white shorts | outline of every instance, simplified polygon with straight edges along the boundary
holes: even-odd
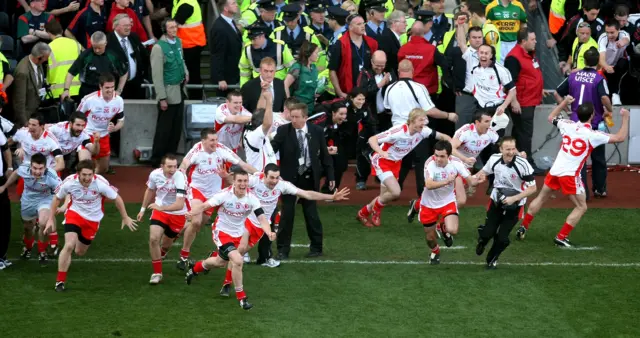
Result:
[[[21,201],[21,218],[25,221],[31,221],[37,219],[39,214],[40,210],[46,209],[50,209],[51,204],[52,200],[52,196],[51,198],[42,199],[37,201]]]

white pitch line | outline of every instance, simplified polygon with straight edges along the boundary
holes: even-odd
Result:
[[[545,267],[546,266],[577,267],[606,267],[617,268],[632,267],[630,268],[640,267],[640,262],[630,262],[626,263],[614,262],[609,263],[591,262],[501,262],[497,265],[514,266]],[[352,265],[430,265],[429,261],[377,261],[355,260],[328,260],[318,259],[314,260],[310,259],[308,260],[285,260],[280,262],[287,264],[319,264]],[[143,263],[148,264],[151,258],[78,258],[72,260],[72,262],[105,263]],[[463,261],[443,261],[439,264],[446,265],[485,265],[485,262]],[[167,260],[165,263],[174,264],[173,260]],[[17,258],[13,261],[20,261]]]
[[[601,249],[597,246],[594,246],[590,247],[573,247],[561,248],[567,250],[584,251],[592,251]]]

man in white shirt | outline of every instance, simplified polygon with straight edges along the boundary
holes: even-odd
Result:
[[[600,55],[599,66],[604,70],[610,89],[611,97],[613,105],[621,105],[620,94],[620,83],[623,77],[627,72],[629,68],[629,62],[626,57],[625,51],[630,42],[630,37],[628,33],[620,28],[618,21],[610,21],[605,24],[605,33],[600,36],[598,40],[598,48]]]
[[[269,139],[269,134],[273,125],[272,94],[268,89],[263,89],[258,105],[258,109],[253,115],[251,125],[252,130],[245,130],[242,142],[243,142],[247,163],[255,168],[259,171],[262,171],[266,165],[271,163],[276,164],[277,160]]]
[[[460,128],[464,125],[473,122],[473,117],[477,109],[477,103],[472,93],[473,88],[473,84],[471,76],[471,72],[479,63],[478,49],[483,43],[483,33],[481,27],[475,26],[468,29],[469,45],[467,45],[467,24],[463,24],[457,26],[456,33],[456,38],[459,46],[462,52],[462,57],[466,63],[466,69],[465,86],[460,95],[456,96],[456,104],[455,108],[459,118],[456,124],[456,129]]]

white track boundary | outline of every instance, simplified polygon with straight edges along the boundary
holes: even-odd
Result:
[[[633,268],[640,267],[640,262],[628,262],[624,263],[620,262],[603,263],[597,262],[501,262],[497,265],[512,266],[539,267],[544,267],[548,266],[555,267],[591,267],[614,268]],[[322,259],[292,260],[283,260],[282,264],[290,264],[295,265],[299,264],[322,265],[429,265],[429,261],[379,261],[357,260],[328,260]],[[71,262],[86,263],[140,263],[149,264],[151,258],[73,258]],[[442,261],[440,265],[485,265],[485,262],[465,261]],[[171,259],[164,262],[167,264],[175,264]],[[15,259],[12,261],[19,261],[19,259]]]

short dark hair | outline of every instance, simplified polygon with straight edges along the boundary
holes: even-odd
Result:
[[[366,99],[367,93],[367,92],[364,88],[360,87],[354,87],[349,94],[349,99],[352,99],[358,96],[359,95],[363,95]]]
[[[95,166],[93,161],[91,160],[82,160],[80,161],[79,161],[76,168],[78,173],[79,173],[84,169],[88,169],[92,171],[93,172],[95,172]]]
[[[481,27],[477,26],[473,26],[469,28],[468,33],[469,35],[472,32],[480,32],[482,34],[483,32]]]
[[[516,139],[514,137],[510,136],[503,136],[499,141],[499,146],[501,147],[504,142],[512,142],[516,143]]]
[[[206,128],[202,130],[200,134],[201,140],[203,140],[207,139],[208,135],[216,135],[217,133],[215,129],[213,128]]]
[[[599,0],[585,0],[583,3],[583,10],[588,11],[590,11],[594,9],[600,9],[600,4]]]
[[[47,32],[55,36],[61,35],[63,34],[63,30],[61,25],[60,24],[57,20],[51,20],[47,23],[46,23],[44,27],[46,32]]]
[[[605,27],[613,27],[617,30],[620,30],[620,25],[618,21],[616,20],[609,20],[605,23]]]
[[[45,120],[43,115],[39,113],[35,112],[37,113],[32,113],[29,118],[30,120],[32,119],[37,120],[40,126],[44,126],[45,124]]]
[[[523,42],[524,41],[528,40],[529,34],[534,33],[536,32],[530,31],[526,28],[523,28],[518,31],[517,42],[518,44]]]
[[[80,119],[86,122],[87,122],[87,118],[85,114],[79,111],[75,111],[75,112],[71,114],[69,118],[69,122],[74,123],[76,119]]]
[[[613,15],[621,17],[630,15],[629,14],[629,8],[628,6],[624,4],[621,4],[615,7],[615,14]]]
[[[234,170],[232,174],[234,179],[238,176],[240,175],[244,176],[248,176],[249,175],[247,171],[246,171],[242,169],[238,168]]]
[[[339,111],[341,108],[345,108],[347,107],[344,101],[338,101],[331,104],[331,113]]]
[[[447,155],[451,155],[452,151],[452,146],[450,142],[446,140],[439,140],[434,146],[434,151],[440,151],[445,150],[447,154]]]
[[[168,153],[163,156],[161,160],[161,164],[165,164],[167,160],[176,160],[177,162],[177,158],[176,155],[172,154],[173,153]]]
[[[485,14],[486,6],[479,1],[467,1],[468,12],[469,10],[470,14],[476,14],[481,17],[485,17]]]
[[[577,116],[580,122],[587,122],[592,116],[594,112],[594,107],[593,103],[589,102],[587,102],[580,105],[579,106],[577,110]]]
[[[483,109],[477,109],[474,115],[474,121],[478,121],[478,122],[482,121],[482,117],[485,116],[492,117],[491,113],[487,110]]]
[[[47,160],[45,155],[41,153],[36,153],[31,156],[31,163],[41,164],[42,165],[46,165]]]
[[[303,103],[298,103],[289,108],[290,111],[299,110],[301,110],[304,117],[308,116],[308,109],[307,104]]]
[[[226,98],[229,102],[230,101],[232,97],[242,97],[242,93],[237,89],[234,89],[227,94]]]
[[[590,47],[584,54],[585,67],[591,67],[595,68],[598,65],[600,56],[598,50],[594,47]]]
[[[284,105],[287,109],[291,110],[292,107],[297,104],[301,103],[301,101],[297,98],[293,96],[291,96],[284,101]]]
[[[269,172],[273,172],[280,171],[280,167],[276,164],[272,163],[268,163],[263,170],[263,171],[267,176]]]
[[[102,87],[105,83],[114,82],[115,84],[115,77],[110,73],[102,73],[99,78],[99,85]]]

